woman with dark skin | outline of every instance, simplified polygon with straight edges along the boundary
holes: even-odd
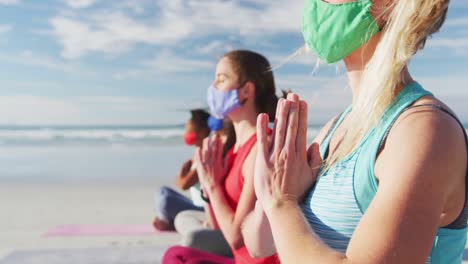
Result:
[[[158,230],[174,230],[174,221],[175,217],[180,211],[187,210],[196,210],[203,211],[203,203],[197,203],[193,201],[169,187],[163,186],[156,196],[157,214],[153,222],[153,226]],[[186,124],[184,136],[184,142],[188,145],[193,145],[196,147],[200,147],[204,139],[210,134],[210,130],[207,124],[209,116],[207,112],[201,109],[196,109],[191,111],[191,117]],[[195,186],[199,181],[195,165],[192,158],[183,163],[179,173],[176,177],[176,186],[183,190],[188,190],[194,187],[192,193],[197,191]],[[199,195],[194,194],[195,198],[199,198]]]
[[[191,210],[204,211],[204,202],[200,198],[199,180],[194,159],[194,158],[184,161],[179,173],[176,177],[176,186],[185,191],[189,189],[192,200],[169,187],[163,186],[156,196],[157,214],[153,222],[153,226],[158,230],[174,230],[174,219],[179,212],[187,210]],[[190,146],[201,147],[203,140],[208,137],[211,131],[221,137],[224,143],[223,157],[227,151],[235,144],[235,135],[231,120],[226,119],[222,120],[217,120],[210,117],[209,113],[202,109],[195,109],[191,111],[191,118],[187,121],[183,138],[186,145]],[[214,120],[211,122],[208,120]]]

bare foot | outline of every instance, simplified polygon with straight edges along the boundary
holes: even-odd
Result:
[[[157,217],[155,217],[153,221],[153,226],[156,230],[163,231],[174,231],[175,229],[173,224],[168,222],[168,221],[161,219]]]

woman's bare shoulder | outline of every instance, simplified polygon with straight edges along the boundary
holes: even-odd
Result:
[[[464,172],[466,170],[467,154],[467,144],[464,135],[463,128],[454,116],[456,116],[450,108],[441,101],[432,97],[425,97],[415,102],[412,106],[418,106],[411,108],[400,115],[390,130],[384,147],[379,157],[379,161],[386,161],[376,165],[376,169],[385,164],[392,164],[396,156],[405,156],[406,163],[410,166],[429,166],[438,162],[445,159],[444,167],[450,168],[450,171],[445,171],[445,176],[452,174],[460,174],[456,171]]]

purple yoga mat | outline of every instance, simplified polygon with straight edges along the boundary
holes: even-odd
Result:
[[[77,236],[131,236],[152,235],[163,232],[155,230],[152,225],[81,225],[71,224],[69,225],[63,225],[53,228],[47,232],[44,236],[49,237]]]

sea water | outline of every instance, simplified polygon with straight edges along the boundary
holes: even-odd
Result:
[[[195,148],[183,144],[182,137],[184,130],[183,124],[173,126],[6,126],[0,127],[0,182],[49,183],[140,183],[173,182],[183,162],[192,157]],[[322,126],[309,126],[308,133],[308,142],[311,142]]]

